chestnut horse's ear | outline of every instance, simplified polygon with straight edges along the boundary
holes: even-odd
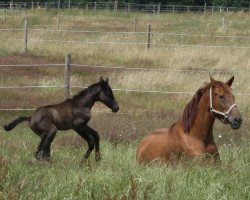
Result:
[[[210,75],[210,81],[212,85],[217,81]]]
[[[109,81],[108,76],[105,80],[105,81],[108,85]]]
[[[224,84],[226,84],[231,87],[232,84],[234,80],[234,76],[233,76]]]

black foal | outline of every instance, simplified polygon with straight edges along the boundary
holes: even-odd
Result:
[[[102,102],[114,112],[116,112],[119,110],[119,106],[108,83],[108,77],[103,81],[102,76],[98,82],[81,91],[71,99],[69,99],[58,104],[41,107],[37,108],[33,115],[28,117],[23,116],[19,117],[3,127],[7,131],[11,130],[18,124],[25,121],[29,121],[29,126],[36,134],[40,136],[41,140],[37,148],[35,155],[36,159],[45,158],[50,158],[51,154],[50,152],[51,144],[56,134],[57,130],[67,130],[72,129],[77,132],[80,136],[86,140],[88,144],[88,149],[83,158],[81,162],[81,166],[83,164],[95,147],[95,157],[96,161],[100,161],[99,142],[100,138],[97,132],[93,129],[87,125],[91,117],[91,109],[96,101]]]

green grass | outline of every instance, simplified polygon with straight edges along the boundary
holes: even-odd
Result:
[[[32,156],[39,138],[29,129],[22,126],[17,128],[12,132],[6,133],[1,130],[1,147],[0,152],[2,156],[0,160],[2,169],[0,173],[0,194],[3,199],[116,199],[205,199],[250,199],[250,194],[249,147],[249,141],[243,141],[240,146],[221,146],[220,150],[222,162],[221,166],[216,166],[201,164],[199,160],[195,160],[189,163],[184,164],[166,165],[142,166],[137,164],[135,160],[135,152],[137,140],[127,143],[122,143],[116,144],[102,137],[101,143],[102,161],[97,165],[92,154],[90,160],[83,168],[79,168],[79,162],[86,148],[85,143],[79,143],[73,142],[74,135],[71,131],[58,134],[52,146],[53,152],[52,160],[49,163],[35,160]],[[65,146],[65,138],[69,140]]]

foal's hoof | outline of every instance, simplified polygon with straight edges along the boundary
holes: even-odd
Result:
[[[85,164],[87,160],[86,159],[82,159],[79,165],[80,168],[84,167]]]
[[[42,150],[40,151],[38,151],[34,153],[34,157],[38,160],[42,159],[43,155],[44,155],[44,151]]]
[[[79,165],[80,168],[87,167],[91,166],[90,165],[90,161],[87,159],[85,159],[81,161]]]
[[[95,158],[96,162],[100,162],[101,158],[100,154],[96,154]]]
[[[43,150],[39,151],[38,150],[35,154],[34,152],[34,157],[38,160],[50,161],[51,159],[51,157],[46,155],[45,154]]]

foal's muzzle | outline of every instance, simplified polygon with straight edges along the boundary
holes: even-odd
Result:
[[[119,108],[119,106],[117,102],[115,102],[112,108],[112,112],[116,112],[114,113],[118,112]]]

